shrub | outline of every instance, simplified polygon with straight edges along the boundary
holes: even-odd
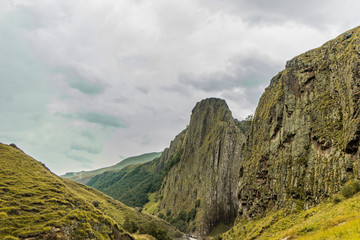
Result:
[[[132,221],[127,217],[126,216],[125,221],[123,227],[126,230],[131,233],[133,233],[137,232],[137,231],[139,228],[134,221]]]
[[[348,198],[352,196],[358,192],[360,191],[360,182],[358,181],[348,181],[343,187],[341,191],[341,194],[346,198]]]
[[[201,207],[200,206],[200,199],[197,199],[195,202],[195,208]]]
[[[93,203],[94,207],[98,208],[100,204],[98,201],[93,201]]]
[[[342,201],[340,197],[336,196],[333,198],[333,203],[336,204],[340,203]]]
[[[171,214],[171,210],[167,210],[166,215],[166,216],[170,216]]]
[[[170,240],[170,237],[168,236],[166,231],[162,229],[153,221],[149,222],[148,222],[140,229],[140,233],[145,234],[146,234],[150,235],[154,237],[158,240]]]
[[[165,217],[163,213],[159,213],[158,216],[159,218],[164,219],[164,217]]]
[[[173,227],[174,226],[179,230],[182,232],[187,232],[188,228],[187,230],[187,225],[185,221],[181,219],[173,223]]]
[[[192,209],[188,212],[187,220],[188,222],[195,219],[196,215],[196,209],[194,208]]]

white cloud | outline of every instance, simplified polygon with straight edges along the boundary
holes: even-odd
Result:
[[[230,0],[218,1],[188,0],[171,2],[163,0],[156,1],[110,0],[97,1],[93,0],[48,0],[18,1],[0,1],[0,67],[0,78],[2,82],[1,106],[8,114],[0,116],[3,137],[0,141],[14,141],[26,151],[35,155],[57,173],[100,167],[116,163],[119,155],[126,156],[161,150],[169,145],[170,140],[185,127],[189,120],[191,110],[197,101],[207,97],[222,97],[226,99],[235,117],[242,119],[253,112],[260,95],[272,76],[281,70],[287,60],[336,36],[359,22],[360,18],[356,11],[358,4],[355,0],[333,1],[292,1],[277,0],[272,2],[236,1]],[[94,145],[89,145],[83,132],[94,137]],[[128,128],[103,126],[108,123]],[[89,113],[80,120],[78,113]],[[188,80],[181,80],[181,76],[187,76]],[[94,122],[84,121],[90,117]]]

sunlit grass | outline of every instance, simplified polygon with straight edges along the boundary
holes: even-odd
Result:
[[[288,239],[312,239],[317,240],[324,239],[360,239],[360,195],[356,194],[353,198],[345,199],[338,203],[329,200],[311,209],[291,213],[283,210],[268,213],[264,216],[254,220],[238,219],[233,229],[223,235],[223,239]]]
[[[49,236],[60,229],[67,229],[71,237],[75,239],[95,238],[98,239],[110,239],[110,235],[114,228],[125,231],[122,229],[126,216],[140,226],[155,219],[152,216],[138,212],[131,208],[92,188],[59,177],[52,173],[41,163],[24,154],[23,152],[15,148],[0,143],[0,239],[11,239]],[[158,224],[173,234],[175,230],[159,220],[156,220]]]

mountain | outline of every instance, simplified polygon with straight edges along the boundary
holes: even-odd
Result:
[[[151,239],[150,234],[158,239],[174,239],[174,234],[181,237],[181,233],[177,232],[165,222],[130,208],[98,191],[80,184],[61,178],[52,173],[42,164],[24,153],[14,145],[10,146],[0,143],[0,239],[107,239]],[[128,232],[137,232],[137,235],[126,233]]]
[[[90,183],[117,194],[117,189],[121,189],[121,194],[136,194],[135,189],[141,189],[135,182],[143,186],[156,176],[156,184],[147,186],[156,186],[150,191],[142,191],[149,194],[149,199],[144,208],[175,226],[182,231],[204,237],[230,231],[216,237],[219,239],[358,239],[359,224],[360,176],[359,160],[360,126],[360,26],[326,43],[322,46],[302,54],[287,62],[285,69],[274,77],[261,97],[254,116],[244,121],[238,121],[232,117],[230,110],[223,99],[209,98],[197,103],[193,110],[188,127],[178,134],[157,160],[144,164],[129,167],[117,176],[110,173],[95,177]],[[124,184],[127,188],[121,188]]]
[[[225,101],[221,99],[210,98],[199,102],[193,109],[189,125],[186,129],[174,139],[169,148],[165,150],[160,159],[160,166],[165,168],[168,173],[164,179],[163,184],[159,192],[159,213],[166,215],[168,220],[186,232],[194,232],[201,235],[207,235],[218,224],[231,224],[236,217],[238,208],[237,201],[237,187],[240,171],[241,150],[245,140],[245,136],[238,127]],[[167,165],[171,166],[170,170],[166,169]]]
[[[270,208],[299,207],[307,209],[319,203],[324,199],[339,191],[342,185],[348,181],[359,176],[359,167],[360,115],[360,27],[345,33],[333,40],[326,43],[321,47],[307,52],[287,62],[286,68],[272,79],[270,85],[265,91],[259,102],[243,153],[243,160],[241,164],[241,177],[239,183],[239,213],[248,217],[254,217],[263,213]]]
[[[256,217],[268,216],[259,220],[263,227],[258,228],[259,232],[250,238],[243,234],[243,239],[255,239],[259,237],[276,223],[279,217],[272,219],[269,212],[278,210],[288,212],[311,213],[307,217],[315,222],[316,218],[311,215],[312,207],[322,203],[317,209],[323,207],[327,209],[323,202],[336,195],[339,191],[355,181],[353,188],[355,192],[360,190],[356,182],[359,177],[360,101],[360,27],[357,27],[324,44],[320,47],[302,54],[287,62],[286,68],[272,79],[270,85],[260,99],[242,155],[243,159],[240,169],[241,175],[238,188],[239,212],[239,225],[232,230],[240,234],[246,232],[245,222]],[[356,204],[349,208],[344,204],[335,207],[338,212],[322,210],[324,216],[328,214],[324,220],[297,232],[291,238],[332,228],[339,223],[344,224],[356,219],[359,209]],[[341,231],[334,230],[326,239],[358,239],[358,235],[351,237],[343,232],[354,232],[352,224],[345,224]],[[350,200],[346,202],[352,204],[355,200]],[[291,239],[285,235],[284,239]],[[325,239],[320,237],[311,239]]]
[[[67,173],[61,176],[61,177],[69,179],[73,181],[74,181],[85,184],[93,177],[97,175],[101,174],[105,172],[116,171],[120,170],[125,167],[133,164],[144,163],[152,160],[158,157],[160,157],[161,153],[162,152],[151,152],[153,153],[148,153],[137,156],[127,158],[116,164],[112,166],[98,169],[90,171],[72,172]]]
[[[149,201],[148,194],[159,190],[164,176],[156,171],[157,166],[159,162],[159,157],[149,162],[141,164],[130,165],[118,171],[106,172],[95,176],[91,178],[87,185],[95,188],[103,192],[129,206],[134,207],[142,207]]]
[[[213,227],[219,224],[231,225],[237,214],[237,188],[240,166],[239,162],[242,145],[245,141],[245,133],[249,128],[249,121],[240,121],[234,120],[225,101],[221,99],[209,98],[198,103],[193,110],[189,126],[177,136],[159,158],[147,163],[129,166],[117,172],[107,172],[92,177],[87,184],[121,201],[130,206],[144,206],[147,202],[146,209],[171,223],[183,232],[192,232],[203,235],[208,234]],[[154,199],[148,204],[150,192]]]

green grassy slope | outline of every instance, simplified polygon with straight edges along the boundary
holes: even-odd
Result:
[[[124,229],[133,232],[155,235],[159,239],[167,239],[174,238],[174,234],[181,235],[166,223],[149,215],[137,211],[92,188],[61,178],[52,173],[41,163],[24,154],[21,150],[0,143],[0,239],[21,239],[25,238],[46,239],[95,239],[131,239]],[[135,235],[139,239],[152,239],[144,235]]]
[[[232,229],[226,233],[222,235],[222,239],[241,239],[245,240],[256,239],[266,239],[279,240],[284,239],[288,240],[295,239],[326,240],[360,239],[360,195],[358,194],[353,197],[347,199],[338,195],[333,198],[333,200],[330,199],[315,207],[307,210],[293,210],[293,212],[286,210],[268,212],[266,215],[250,221],[244,218],[237,219],[236,223]]]
[[[113,197],[129,206],[136,207],[142,207],[149,201],[148,197],[148,193],[152,193],[160,189],[164,174],[156,172],[156,167],[159,162],[159,158],[146,163],[127,166],[119,171],[111,172],[106,172],[102,174],[94,176],[87,184],[87,185],[95,188]]]
[[[155,152],[151,153],[143,154],[141,155],[127,158],[116,164],[112,166],[98,169],[90,171],[72,172],[66,174],[61,176],[62,177],[81,183],[85,184],[93,177],[108,171],[116,171],[120,170],[125,167],[134,164],[136,164],[148,162],[158,157],[160,157],[161,153],[162,152]]]

